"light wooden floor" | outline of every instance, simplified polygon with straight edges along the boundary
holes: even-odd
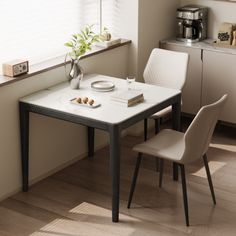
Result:
[[[132,208],[128,210],[126,207],[131,178],[133,173],[136,154],[131,151],[131,147],[143,139],[129,136],[123,140],[121,172],[121,186],[120,223],[111,223],[111,209],[110,194],[111,190],[109,172],[108,148],[103,149],[96,153],[94,160],[85,159],[63,170],[31,187],[29,193],[20,193],[0,203],[0,235],[14,236],[23,235],[73,236],[77,235],[84,236],[98,236],[118,235],[122,236],[181,235],[200,235],[215,236],[219,235],[230,236],[236,235],[236,134],[235,129],[227,128],[220,128],[215,135],[209,153],[210,166],[217,199],[217,206],[213,206],[204,169],[201,162],[187,167],[188,173],[187,178],[188,184],[190,219],[190,228],[185,227],[182,200],[182,191],[180,182],[173,182],[171,176],[171,165],[166,163],[164,179],[162,190],[157,187],[158,175],[155,171],[155,160],[151,157],[146,157],[142,164],[142,168],[139,175],[137,187],[134,196]]]

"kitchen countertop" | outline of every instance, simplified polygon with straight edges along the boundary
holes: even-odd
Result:
[[[236,47],[234,48],[229,48],[221,46],[217,46],[213,45],[213,42],[216,40],[211,39],[207,39],[199,42],[191,43],[184,42],[178,41],[175,39],[168,39],[160,41],[161,44],[166,44],[164,43],[172,44],[178,46],[189,47],[193,48],[206,50],[219,52],[224,53],[226,53],[236,55]]]

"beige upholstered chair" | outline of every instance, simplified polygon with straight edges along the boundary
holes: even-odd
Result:
[[[160,173],[159,186],[161,187],[162,183],[163,167],[164,159],[167,159],[176,163],[180,166],[182,183],[184,204],[186,225],[189,226],[188,206],[187,195],[186,183],[185,176],[185,165],[193,162],[200,158],[203,158],[205,167],[212,196],[214,204],[216,204],[215,196],[206,154],[209,146],[212,135],[220,113],[221,109],[226,101],[227,95],[224,95],[220,100],[212,104],[202,107],[190,125],[185,133],[180,132],[168,129],[165,129],[155,136],[147,141],[137,145],[134,147],[134,151],[138,151],[138,156],[135,170],[132,182],[128,203],[128,209],[130,206],[137,178],[139,168],[142,157],[142,154],[147,154],[155,156],[160,158],[161,162],[160,169]]]
[[[145,83],[156,85],[163,87],[172,88],[182,90],[186,80],[187,70],[188,65],[189,57],[187,53],[178,52],[156,48],[152,50],[152,51],[143,74],[144,79]],[[171,107],[166,108],[150,117],[151,118],[155,119],[155,134],[159,131],[160,122],[160,118],[161,118],[171,112]],[[144,121],[144,135],[145,141],[147,138],[147,118]]]

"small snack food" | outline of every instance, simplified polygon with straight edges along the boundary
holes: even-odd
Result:
[[[94,100],[93,99],[89,99],[88,103],[91,107],[94,103]]]
[[[77,103],[81,104],[82,102],[82,100],[79,96],[76,100]]]
[[[83,103],[86,104],[87,104],[88,100],[88,97],[84,97],[83,99]]]
[[[97,101],[91,98],[87,97],[76,97],[72,99],[69,101],[73,104],[78,105],[83,107],[96,108],[100,106],[102,106],[100,105],[102,104]]]

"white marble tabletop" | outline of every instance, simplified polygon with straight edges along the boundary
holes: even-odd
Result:
[[[83,117],[93,119],[112,124],[117,124],[146,110],[176,95],[180,94],[179,90],[172,89],[135,82],[132,89],[141,91],[144,95],[144,102],[129,107],[111,100],[111,95],[119,91],[128,91],[127,82],[123,79],[101,75],[91,74],[89,75],[85,75],[83,80],[81,83],[81,88],[77,90],[73,90],[69,87],[69,83],[67,82],[62,83],[44,90],[39,91],[35,93],[20,99],[20,101],[26,103],[50,109],[65,112],[69,114],[77,115]],[[115,85],[115,90],[108,92],[96,92],[91,89],[91,83],[98,80],[103,80],[112,81]],[[91,108],[79,106],[80,105],[71,104],[70,100],[76,97],[88,97],[95,100],[97,102],[101,103],[101,106],[97,108]]]

